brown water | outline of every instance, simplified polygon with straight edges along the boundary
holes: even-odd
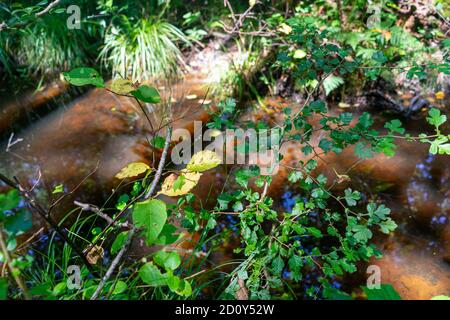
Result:
[[[143,161],[154,167],[159,152],[152,149],[148,142],[150,129],[137,105],[128,99],[116,96],[103,90],[95,89],[76,100],[67,107],[54,112],[17,135],[22,141],[13,146],[8,153],[2,152],[0,159],[1,172],[9,176],[16,176],[27,186],[37,185],[35,190],[43,203],[49,203],[57,198],[52,192],[55,186],[63,183],[65,192],[76,191],[56,208],[54,214],[61,215],[74,208],[73,199],[102,205],[120,183],[112,177],[123,167],[132,161]],[[400,141],[396,157],[390,158],[380,155],[357,165],[351,149],[339,155],[327,155],[319,167],[330,179],[335,177],[334,170],[341,173],[352,167],[348,174],[352,180],[338,186],[342,190],[350,186],[363,192],[367,197],[381,201],[391,208],[399,229],[391,236],[376,235],[376,239],[384,255],[383,259],[370,262],[381,267],[383,283],[392,283],[404,299],[428,299],[435,295],[450,294],[450,199],[450,174],[447,158],[442,156],[429,156],[425,145]],[[192,129],[192,120],[207,120],[209,114],[199,105],[208,90],[207,71],[201,76],[188,76],[172,88],[175,122],[173,127]],[[200,199],[215,199],[226,183],[227,175],[224,167],[204,174],[201,182],[194,191]],[[299,191],[287,182],[287,171],[281,170],[274,180],[269,192],[280,208],[286,209],[287,204]],[[282,108],[294,104],[286,100],[270,99],[264,112],[250,113],[245,116],[255,121],[269,117],[276,118]],[[285,164],[295,163],[302,158],[298,146],[293,145],[285,146]],[[409,121],[407,130],[413,135],[425,128],[423,121]],[[161,124],[160,113],[156,110],[150,114],[154,128]],[[347,281],[353,286],[364,284],[365,274],[360,274],[357,278]],[[218,262],[230,256],[230,248],[224,247],[226,253],[215,257]],[[185,99],[190,95],[197,95],[195,99]],[[336,114],[342,110],[335,109]]]

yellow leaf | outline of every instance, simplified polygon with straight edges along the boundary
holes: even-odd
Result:
[[[135,90],[131,81],[127,79],[117,78],[119,79],[113,80],[113,81],[110,87],[110,90],[116,93],[121,94],[126,94],[134,90]]]
[[[302,59],[306,57],[307,53],[303,50],[297,49],[299,50],[295,50],[293,55],[294,59]]]
[[[251,8],[252,7],[256,5],[256,0],[249,0],[249,4]]]
[[[339,108],[350,108],[351,106],[349,104],[342,102],[341,101],[338,105]]]
[[[221,160],[215,152],[207,150],[203,151],[201,151],[193,155],[186,168],[190,171],[199,172],[203,172],[209,170],[218,166],[221,162]]]
[[[89,252],[87,253],[86,258],[89,263],[93,265],[97,264],[100,259],[103,259],[104,255],[104,250],[101,246],[95,245],[95,246],[91,248]]]
[[[121,170],[115,177],[119,179],[123,179],[137,176],[141,174],[150,170],[150,168],[147,164],[140,162],[135,162],[129,164],[125,167],[121,169]]]
[[[188,193],[196,186],[202,175],[201,173],[189,171],[184,168],[180,173],[180,175],[174,174],[169,175],[165,180],[162,185],[161,190],[158,194],[162,194],[170,197],[174,197],[184,195]],[[175,190],[174,184],[180,176],[183,177],[182,183],[181,187],[180,187]]]
[[[441,100],[445,98],[445,93],[441,91],[437,92],[435,95],[436,99]]]

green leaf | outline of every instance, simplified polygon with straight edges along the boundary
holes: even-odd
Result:
[[[277,256],[272,262],[272,269],[273,273],[278,275],[282,272],[285,265],[284,261],[283,260],[280,256]]]
[[[385,124],[385,128],[390,129],[388,130],[392,133],[395,133],[404,134],[405,130],[406,129],[402,128],[402,122],[397,119],[395,119]]]
[[[115,178],[119,179],[122,179],[134,177],[139,176],[139,175],[144,173],[151,169],[147,164],[140,162],[135,162],[128,164],[126,167],[122,168],[120,172],[116,174]]]
[[[167,219],[167,213],[166,204],[158,199],[153,199],[142,202],[136,204],[134,208],[132,216],[135,226],[139,228],[144,228],[143,235],[145,236],[147,245],[153,244],[157,239],[162,230]]]
[[[181,259],[179,255],[175,252],[171,252],[159,251],[155,254],[154,258],[154,262],[158,265],[166,269],[166,270],[170,270],[173,271],[179,267],[181,263]]]
[[[15,189],[11,189],[8,193],[4,194],[0,194],[0,209],[2,212],[11,210],[15,208],[19,205],[20,202],[19,191]]]
[[[127,94],[132,91],[134,90],[134,88],[132,83],[133,82],[127,79],[118,78],[118,79],[113,80],[110,87],[110,90],[118,94]]]
[[[344,79],[340,77],[332,75],[330,75],[323,81],[323,85],[327,96],[333,91],[339,87],[340,85],[344,84]]]
[[[209,150],[206,150],[198,152],[197,153],[193,155],[186,168],[187,170],[195,172],[203,172],[209,170],[218,166],[221,162],[221,160],[215,152]]]
[[[174,191],[181,190],[185,182],[185,178],[186,179],[184,175],[179,175],[175,181],[173,185],[173,189]]]
[[[328,286],[326,286],[323,291],[323,294],[324,298],[331,300],[353,300],[351,296],[345,292],[339,290],[335,288]]]
[[[307,53],[303,50],[299,49],[297,50],[295,50],[293,56],[294,59],[298,59],[300,60],[306,57]]]
[[[314,227],[311,227],[307,228],[307,230],[312,236],[316,238],[320,238],[323,237],[322,232],[318,229]]]
[[[22,209],[12,215],[6,216],[4,226],[6,231],[10,234],[16,236],[22,234],[27,231],[32,227],[32,213],[25,209]]]
[[[151,141],[151,145],[157,149],[163,149],[166,141],[164,137],[157,135],[156,136],[155,135]]]
[[[349,188],[345,190],[345,196],[344,196],[346,201],[349,206],[356,206],[357,202],[360,198],[360,193],[357,191],[353,191]]]
[[[235,178],[237,183],[241,186],[245,188],[249,187],[248,186],[249,179],[252,178],[256,177],[260,175],[260,171],[259,167],[255,166],[254,166],[247,169],[241,169],[236,172]]]
[[[379,224],[381,232],[388,234],[396,229],[398,226],[392,219],[388,219],[388,220],[380,222]]]
[[[125,244],[128,237],[128,231],[124,231],[124,232],[119,233],[116,237],[111,247],[111,254],[113,254],[113,255],[120,251],[120,250]]]
[[[362,225],[356,225],[352,227],[352,231],[355,233],[353,235],[355,239],[359,242],[364,243],[368,241],[372,236],[372,232],[366,226]]]
[[[394,288],[389,284],[382,284],[380,289],[370,289],[366,287],[362,287],[366,295],[368,300],[401,300],[400,296]]]
[[[136,90],[134,90],[130,92],[133,96],[142,101],[147,103],[151,103],[155,104],[161,102],[161,98],[159,93],[157,89],[153,87],[150,87],[146,85],[142,85]]]
[[[382,204],[374,211],[374,215],[378,217],[381,220],[385,219],[386,217],[390,215],[391,210],[389,208],[385,207],[386,206]]]
[[[441,125],[446,122],[447,117],[445,115],[441,115],[441,113],[439,109],[433,108],[428,112],[429,116],[428,118],[427,116],[427,121],[432,125],[433,125],[437,128]]]
[[[63,74],[66,80],[71,84],[76,86],[93,85],[97,87],[101,88],[105,87],[104,81],[100,74],[95,69],[91,68],[82,67],[74,69],[69,72],[64,72]]]
[[[171,224],[166,223],[168,224],[165,224],[155,244],[160,245],[169,245],[174,243],[180,238],[184,235],[181,234],[177,235],[178,234],[174,234],[177,230],[177,228]]]
[[[441,295],[437,295],[439,296],[435,296],[430,299],[432,300],[450,300],[450,297],[449,296]]]
[[[143,282],[151,286],[163,286],[167,285],[167,283],[169,276],[168,274],[162,274],[160,270],[152,263],[145,263],[147,264],[143,265],[139,271],[139,276]]]
[[[332,141],[329,140],[325,138],[321,139],[318,146],[324,151],[326,152],[330,151],[333,145]]]
[[[311,102],[309,106],[311,109],[317,113],[323,113],[327,112],[327,108],[325,102],[324,102],[321,100],[317,100],[312,102]]]
[[[366,148],[366,147],[365,143],[361,142],[360,142],[356,145],[355,149],[355,153],[359,158],[363,160],[365,159],[372,158],[372,152],[370,148]]]
[[[52,192],[52,194],[54,194],[63,193],[64,191],[64,186],[61,184],[60,184],[56,186],[55,187]]]
[[[126,291],[127,287],[127,284],[123,281],[120,280],[115,284],[114,289],[112,293],[114,295],[120,294]]]
[[[181,285],[181,280],[178,276],[172,275],[167,280],[167,284],[170,290],[176,293],[178,293],[177,292]]]
[[[192,289],[191,285],[187,280],[183,280],[181,286],[182,289],[177,291],[178,294],[182,296],[188,297],[192,295]]]
[[[53,289],[53,290],[52,294],[56,296],[57,296],[61,295],[65,293],[67,289],[67,286],[66,281],[65,281],[58,283]]]

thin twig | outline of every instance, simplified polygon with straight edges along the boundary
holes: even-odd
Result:
[[[128,222],[120,223],[116,221],[112,218],[106,214],[101,211],[101,209],[93,205],[89,204],[82,203],[77,201],[73,201],[76,206],[80,207],[82,211],[87,211],[92,212],[99,216],[101,218],[105,220],[106,220],[109,225],[115,225],[122,228],[131,228],[134,226]]]
[[[55,231],[74,251],[82,260],[88,269],[93,275],[97,275],[97,273],[92,266],[88,261],[86,257],[78,246],[69,239],[64,229],[60,228],[59,226],[52,218],[48,213],[36,200],[33,194],[23,187],[20,183],[17,178],[15,178],[16,182],[11,180],[2,174],[0,172],[0,180],[9,186],[13,188],[18,190],[25,199],[28,206],[41,216]]]
[[[147,199],[151,197],[154,193],[161,177],[165,164],[171,140],[172,134],[172,127],[170,124],[166,129],[166,139],[163,151],[160,160],[157,171],[151,185],[150,185],[149,189],[144,198],[145,199]]]
[[[41,11],[37,13],[36,12],[36,17],[39,17],[47,13],[53,8],[57,6],[60,2],[60,0],[56,0],[52,2],[46,7],[46,8]]]

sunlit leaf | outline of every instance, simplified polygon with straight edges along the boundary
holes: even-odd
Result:
[[[159,93],[157,89],[153,87],[150,87],[146,85],[142,85],[137,89],[130,92],[133,96],[140,100],[144,102],[151,103],[155,104],[161,102],[161,98]]]
[[[128,178],[135,177],[146,172],[151,169],[147,164],[140,162],[135,162],[129,164],[125,167],[121,169],[121,170],[115,177],[119,179],[123,179]]]
[[[295,50],[293,55],[294,59],[301,59],[305,58],[307,54],[305,54],[307,53],[303,50],[297,49],[299,50]]]
[[[115,284],[114,289],[112,293],[114,295],[123,293],[127,288],[127,284],[123,281],[120,280]]]
[[[187,166],[187,169],[191,171],[198,172],[203,172],[209,170],[218,166],[221,162],[221,160],[215,152],[208,150],[204,150],[206,151],[201,151],[193,155]]]
[[[7,278],[0,278],[0,300],[6,300],[7,298],[8,286],[8,282]]]
[[[142,202],[137,203],[134,208],[132,216],[135,226],[139,228],[143,228],[143,235],[145,236],[147,245],[150,245],[156,241],[164,226],[166,222],[167,218],[167,213],[166,204],[158,199],[153,199]]]
[[[134,90],[136,90],[135,89],[131,80],[119,78],[114,80],[113,80],[110,87],[110,90],[118,94],[127,94]]]
[[[201,173],[195,172],[190,171],[185,169],[180,172],[180,175],[174,174],[169,175],[164,181],[159,193],[167,196],[174,197],[184,195],[188,193],[196,186],[202,175]]]
[[[63,74],[66,80],[71,84],[76,86],[93,85],[97,87],[101,87],[101,88],[105,87],[104,81],[98,71],[92,68],[82,67],[74,69],[69,72],[64,72]]]
[[[120,251],[120,250],[125,244],[128,237],[128,231],[124,231],[124,232],[119,233],[116,237],[112,245],[111,246],[111,254],[115,254]]]
[[[450,297],[445,295],[437,295],[439,296],[435,296],[430,299],[432,300],[450,300]]]
[[[53,189],[52,194],[54,194],[63,193],[64,191],[64,186],[61,184],[58,185]]]
[[[143,282],[151,286],[163,286],[167,285],[168,278],[169,278],[168,274],[162,274],[158,267],[157,267],[152,263],[147,263],[140,269],[139,274],[139,276]]]
[[[181,262],[181,259],[177,252],[171,252],[159,251],[155,254],[154,258],[154,262],[158,265],[166,269],[167,270],[172,270],[172,271],[176,269],[180,266]]]

